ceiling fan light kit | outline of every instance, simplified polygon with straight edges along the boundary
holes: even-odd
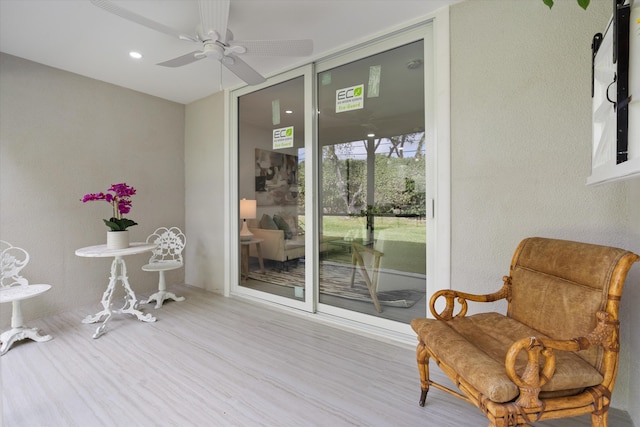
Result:
[[[200,23],[194,25],[195,35],[184,34],[170,27],[123,8],[107,0],[91,0],[92,4],[123,19],[176,38],[198,44],[200,49],[157,64],[161,66],[173,68],[181,67],[202,59],[208,58],[215,60],[249,85],[255,85],[267,81],[264,77],[242,59],[238,55],[269,56],[309,56],[313,50],[313,40],[253,40],[247,41],[233,40],[233,34],[228,28],[229,11],[231,0],[199,0]]]

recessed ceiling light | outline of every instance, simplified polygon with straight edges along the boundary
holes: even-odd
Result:
[[[367,134],[367,138],[368,137],[372,138],[376,136],[375,135],[374,133],[371,133]]]
[[[135,59],[140,59],[142,58],[142,54],[138,52],[134,51],[130,51],[132,52],[129,52],[129,56]]]
[[[294,112],[291,110],[286,110],[285,113],[287,114],[291,114]]]

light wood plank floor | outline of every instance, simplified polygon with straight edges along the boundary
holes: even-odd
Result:
[[[187,286],[178,286],[171,290],[188,298],[183,302],[169,302],[161,309],[148,308],[159,320],[154,323],[142,323],[127,315],[114,315],[105,335],[96,340],[91,338],[96,326],[81,324],[83,318],[98,311],[100,304],[28,323],[54,336],[53,340],[45,343],[23,342],[1,357],[3,427],[72,426],[431,426],[444,427],[487,426],[486,418],[474,407],[437,390],[431,391],[425,408],[418,407],[419,383],[413,348],[386,343],[338,329],[274,308],[236,298],[227,298]],[[573,419],[535,424],[539,426],[574,427],[591,425],[587,416]],[[610,417],[610,426],[633,427],[626,413],[614,410]],[[442,381],[442,374],[434,367],[433,371]]]

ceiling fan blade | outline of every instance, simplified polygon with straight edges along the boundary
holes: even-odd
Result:
[[[229,55],[221,60],[222,65],[223,65],[241,79],[250,85],[256,85],[262,83],[266,81],[266,79],[241,59],[238,56]],[[233,62],[228,60],[232,58]]]
[[[156,65],[174,68],[183,66],[194,62],[204,58],[205,56],[200,57],[196,57],[195,54],[201,51],[194,51],[184,55],[174,58],[173,59],[156,64]]]
[[[198,41],[197,39],[189,35],[184,34],[174,29],[135,13],[114,4],[107,0],[91,0],[92,4],[108,12],[127,20],[176,38],[194,41]]]
[[[225,43],[227,38],[227,29],[230,5],[230,0],[200,0],[199,5],[201,19],[202,29],[206,36],[211,31],[215,31],[218,36],[218,40]]]
[[[313,51],[313,40],[248,40],[242,41],[234,40],[229,42],[229,47],[240,46],[246,48],[246,55],[263,56],[309,56]]]

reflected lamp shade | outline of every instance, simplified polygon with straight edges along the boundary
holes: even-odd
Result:
[[[249,230],[247,224],[246,219],[256,219],[256,200],[248,200],[244,198],[240,200],[240,217],[243,221],[242,228],[240,232],[240,240],[247,241],[252,239],[253,235]]]

